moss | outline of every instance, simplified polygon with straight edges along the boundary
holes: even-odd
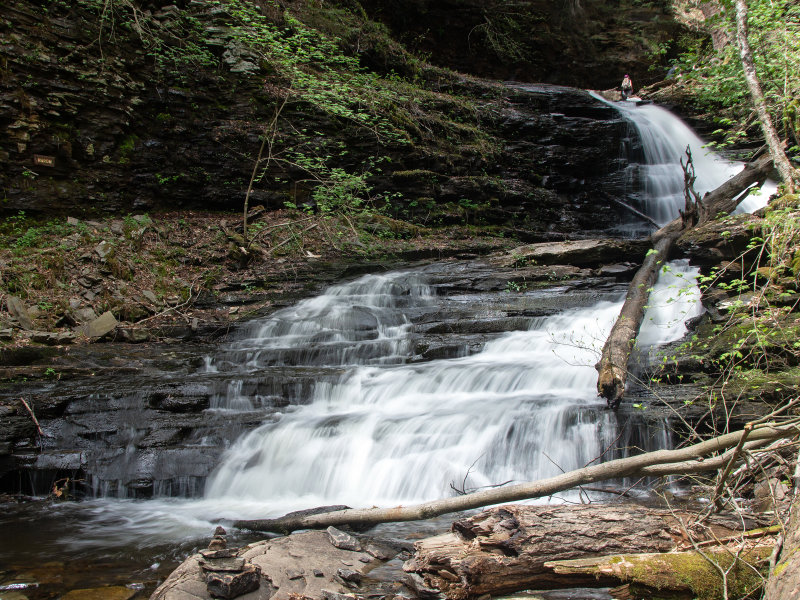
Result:
[[[690,553],[662,554],[654,559],[667,564],[669,569],[661,570],[652,567],[649,561],[638,561],[629,571],[629,579],[657,590],[667,589],[668,581],[660,572],[666,572],[688,587],[699,600],[712,600],[723,596],[722,583],[718,570],[699,554]],[[743,598],[758,588],[764,580],[748,565],[768,557],[771,551],[770,547],[759,547],[744,553],[741,561],[726,552],[714,553],[713,558],[722,569],[728,571],[728,593],[730,598]]]

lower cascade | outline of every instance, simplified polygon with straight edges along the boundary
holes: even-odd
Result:
[[[480,353],[458,358],[400,365],[374,365],[378,358],[358,347],[384,345],[386,333],[378,333],[371,339],[353,342],[348,352],[338,354],[346,369],[336,382],[317,384],[310,403],[299,406],[240,438],[226,453],[222,463],[207,485],[207,499],[261,499],[273,512],[330,503],[361,505],[424,501],[451,494],[450,485],[472,488],[545,477],[582,466],[602,456],[609,447],[657,448],[667,444],[664,431],[644,433],[627,428],[621,441],[616,414],[603,410],[595,390],[597,352],[621,307],[620,299],[531,320],[529,330],[509,333],[487,343]],[[379,277],[368,276],[353,283],[335,287],[313,301],[322,314],[337,313],[340,322],[354,322],[359,314],[386,314],[386,296],[391,289],[407,290],[408,272]],[[654,308],[646,343],[663,343],[684,335],[683,312],[691,309],[692,303],[676,302]],[[342,312],[339,299],[371,283],[374,293]],[[286,313],[285,330],[307,329],[307,311],[298,309]],[[666,292],[671,289],[689,269],[683,265],[673,267],[678,274],[661,280]],[[266,336],[260,359],[269,362],[267,349],[275,340]],[[393,332],[390,352],[404,344]],[[421,304],[431,301],[423,292],[414,294]],[[303,336],[288,336],[301,346],[307,342]],[[280,355],[291,351],[283,344],[273,350]],[[355,356],[365,356],[361,364],[347,364]],[[683,287],[694,285],[689,276]],[[624,451],[604,455],[605,460]],[[389,322],[403,321],[393,315]]]

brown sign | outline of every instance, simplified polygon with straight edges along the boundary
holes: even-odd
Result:
[[[34,164],[37,165],[52,167],[55,166],[55,156],[50,156],[40,155],[34,154],[33,157]]]

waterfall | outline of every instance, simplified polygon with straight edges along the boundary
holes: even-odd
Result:
[[[335,286],[316,298],[275,314],[269,321],[256,326],[223,353],[225,363],[247,365],[306,360],[307,366],[319,365],[320,359],[345,370],[337,381],[316,384],[312,399],[240,438],[225,454],[222,463],[207,484],[206,499],[217,501],[262,501],[273,514],[320,504],[341,503],[355,506],[417,502],[449,495],[452,486],[470,488],[545,477],[582,466],[602,455],[611,446],[663,447],[667,442],[665,430],[648,433],[657,439],[634,438],[630,427],[620,437],[620,424],[596,397],[594,364],[607,333],[620,309],[621,298],[549,317],[531,319],[529,330],[508,333],[486,343],[481,352],[465,357],[419,363],[397,364],[398,348],[410,349],[409,338],[413,328],[403,314],[435,301],[428,288],[419,283],[422,273],[396,273],[379,277],[368,276],[351,283]],[[683,335],[683,320],[672,315],[679,322],[663,330],[654,325],[649,340],[662,343]],[[366,314],[373,328],[361,328],[361,335],[342,336],[340,324],[364,323]],[[334,346],[320,351],[308,349],[308,338],[320,335]],[[320,326],[313,315],[337,315],[327,326]],[[343,298],[358,298],[358,303],[342,302]],[[673,287],[677,277],[660,286]],[[676,266],[676,273],[689,270],[683,266]],[[265,333],[263,344],[258,342],[260,331]],[[657,313],[650,322],[664,320]],[[613,451],[604,458],[621,455]]]
[[[613,413],[598,412],[594,389],[593,346],[619,310],[617,302],[605,302],[590,309],[576,310],[553,318],[535,319],[529,331],[511,333],[488,343],[481,353],[462,358],[392,366],[356,365],[346,371],[338,382],[317,386],[312,401],[247,434],[231,448],[207,488],[207,497],[265,498],[285,508],[334,502],[355,505],[422,501],[448,495],[450,482],[460,483],[469,474],[467,485],[477,487],[509,480],[527,480],[578,467],[600,455],[618,433]],[[364,286],[364,279],[350,285],[338,286],[315,300],[319,306],[348,294],[349,288]],[[359,341],[342,357],[359,355]],[[577,329],[587,336],[586,340],[569,339]],[[399,274],[387,279],[387,286],[406,275]],[[556,354],[569,354],[567,361]]]
[[[82,534],[68,538],[71,546],[101,542],[112,547],[137,533],[142,540],[191,538],[208,534],[213,519],[263,518],[314,506],[337,503],[359,506],[408,504],[454,494],[452,487],[468,489],[550,476],[591,462],[623,456],[631,448],[646,450],[670,446],[667,426],[649,426],[642,417],[608,411],[596,394],[594,363],[624,299],[619,292],[599,291],[594,306],[569,308],[554,316],[519,318],[519,330],[485,337],[477,350],[474,341],[440,359],[424,361],[419,354],[424,325],[448,310],[478,320],[497,310],[482,292],[441,295],[430,282],[453,266],[437,265],[426,268],[367,276],[329,288],[320,295],[280,310],[241,329],[236,338],[203,361],[201,373],[218,383],[209,410],[222,420],[231,412],[252,413],[262,424],[238,438],[224,453],[219,466],[208,479],[202,499],[154,499],[144,503],[97,500]],[[685,334],[684,320],[698,314],[696,272],[684,262],[676,262],[659,278],[638,341],[644,348],[676,340]],[[678,119],[660,109],[628,103],[619,108],[627,115],[658,115],[635,124],[651,133],[641,135],[648,158],[648,164],[637,167],[652,191],[662,185],[651,182],[672,172],[674,190],[683,186],[679,163],[686,139],[671,140],[672,131],[683,131]],[[727,177],[733,168],[726,160],[697,161],[706,154],[699,145],[694,156],[705,181]],[[524,301],[525,310],[541,301],[553,306],[568,287],[506,295]],[[675,217],[676,204],[659,191],[646,206],[655,216],[662,202],[668,204],[659,220]],[[526,312],[504,308],[506,315]]]
[[[686,149],[690,149],[696,173],[695,189],[701,196],[719,186],[742,169],[742,163],[726,159],[709,149],[706,144],[686,123],[664,108],[653,104],[630,101],[622,102],[610,102],[593,93],[596,98],[615,107],[631,125],[641,141],[644,157],[643,163],[632,160],[629,169],[629,179],[638,179],[641,189],[641,209],[658,223],[664,225],[678,215],[678,211],[684,209],[684,176],[680,160],[686,161]],[[738,207],[737,212],[751,212],[765,205],[768,198],[777,186],[772,182],[767,182],[761,191],[749,195]]]
[[[257,324],[213,362],[251,371],[269,365],[341,367],[340,377],[315,384],[309,402],[295,404],[278,418],[244,435],[229,449],[207,485],[205,498],[261,500],[272,514],[321,504],[380,505],[425,501],[452,493],[450,487],[474,488],[511,481],[532,480],[579,467],[601,456],[621,432],[614,413],[602,410],[595,391],[596,372],[593,367],[607,333],[619,312],[622,297],[546,318],[531,319],[528,330],[508,333],[487,343],[477,355],[413,363],[409,338],[415,328],[407,314],[435,301],[424,284],[424,273],[397,273],[379,277],[369,276],[331,289]],[[696,190],[703,194],[734,174],[741,166],[705,151],[701,140],[673,114],[653,105],[615,103],[640,134],[646,161],[636,167],[643,182],[644,210],[660,223],[672,220],[683,205],[683,173],[680,162],[688,145],[692,149],[697,175]],[[684,321],[700,312],[694,269],[677,261],[659,278],[638,341],[642,347],[677,340],[686,332]],[[241,406],[241,395],[235,390],[215,403],[228,410]],[[634,442],[649,447],[668,444],[665,431],[649,434],[660,439]]]

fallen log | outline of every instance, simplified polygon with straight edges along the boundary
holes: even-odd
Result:
[[[612,329],[603,348],[600,360],[597,364],[598,376],[597,388],[598,394],[606,399],[610,407],[616,408],[623,397],[627,378],[627,364],[642,322],[650,290],[655,282],[660,268],[668,258],[673,244],[686,230],[704,223],[720,214],[729,214],[746,197],[743,192],[763,182],[772,163],[769,155],[749,164],[738,174],[694,203],[687,171],[687,211],[651,235],[652,248],[629,286],[627,295],[619,316]]]
[[[710,524],[710,531],[702,527],[694,527],[695,516],[628,504],[605,505],[507,506],[492,509],[454,523],[451,532],[415,542],[415,556],[404,564],[404,569],[421,577],[427,587],[438,590],[451,600],[464,600],[488,594],[495,596],[528,589],[586,586],[609,586],[632,581],[652,587],[680,590],[706,590],[722,583],[719,574],[698,552],[662,555],[686,540],[688,530],[696,541],[733,534],[730,523],[737,523],[737,519],[718,516]],[[682,565],[696,570],[685,574],[675,569]],[[757,556],[769,555],[770,547],[763,545]],[[721,563],[733,563],[726,554]]]
[[[772,546],[763,544],[744,549],[714,548],[702,553],[696,551],[615,555],[592,558],[545,562],[544,567],[565,578],[593,576],[597,579],[610,580],[627,584],[632,593],[632,597],[652,597],[654,591],[658,590],[658,597],[662,597],[665,591],[673,592],[680,597],[704,599],[727,598],[747,598],[762,587],[764,564],[772,550]],[[726,571],[725,580],[721,576],[719,568]]]
[[[720,436],[691,446],[673,450],[661,450],[589,466],[546,479],[484,490],[405,507],[350,509],[307,515],[289,515],[274,519],[234,521],[233,526],[242,529],[286,534],[296,530],[348,525],[360,527],[376,525],[380,523],[423,520],[444,514],[479,508],[496,504],[545,497],[583,485],[605,480],[628,477],[651,477],[712,471],[727,466],[744,432],[739,431]],[[768,424],[755,427],[747,436],[748,441],[743,448],[751,449],[775,439],[794,437],[798,431],[797,426]]]

